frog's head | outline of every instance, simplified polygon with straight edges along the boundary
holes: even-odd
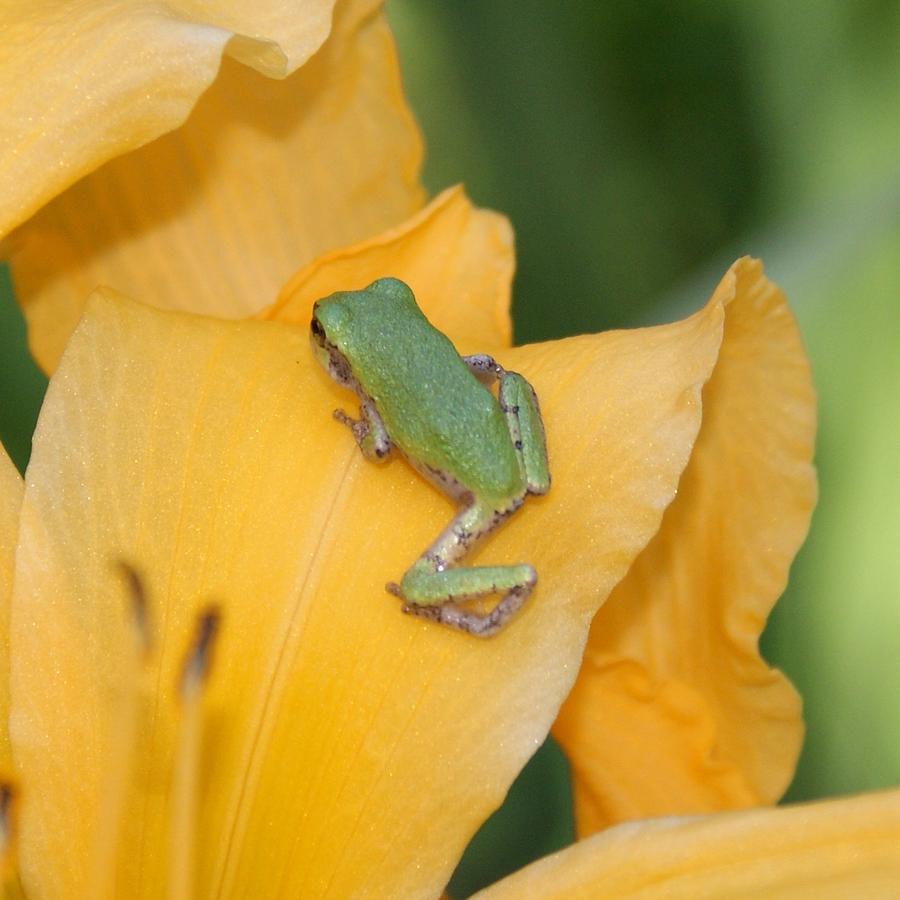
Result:
[[[403,323],[410,314],[421,315],[410,288],[400,280],[393,278],[381,278],[362,290],[338,292],[317,301],[313,306],[310,334],[314,354],[320,363],[337,382],[352,387],[351,366],[364,358],[370,352],[379,335],[383,338],[397,322]]]
[[[346,356],[341,347],[342,322],[347,319],[348,313],[342,301],[343,294],[336,294],[318,301],[314,304],[310,330],[310,340],[315,357],[327,372],[338,382],[345,385],[349,385],[351,376]]]

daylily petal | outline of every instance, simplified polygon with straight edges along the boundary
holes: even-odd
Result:
[[[4,448],[0,444],[0,608],[7,610],[12,583],[13,564],[18,527],[20,509],[23,491],[23,481]],[[8,629],[0,625],[0,631],[4,636],[8,634]],[[6,620],[6,612],[1,612],[2,618]]]
[[[27,477],[13,598],[11,730],[14,752],[29,793],[21,817],[21,863],[25,884],[40,896],[80,896],[115,742],[109,725],[127,657],[120,587],[109,571],[110,560],[125,559],[144,572],[157,639],[137,749],[135,793],[126,802],[117,887],[121,896],[157,896],[164,880],[176,709],[173,686],[198,605],[212,596],[221,604],[223,625],[206,701],[208,733],[203,743],[197,896],[437,896],[470,837],[542,739],[573,680],[593,613],[658,527],[699,428],[701,387],[709,375],[721,340],[722,310],[715,305],[676,325],[511,350],[503,360],[529,374],[542,398],[555,483],[548,497],[534,498],[492,541],[483,558],[533,561],[542,581],[516,622],[485,642],[403,615],[383,584],[398,577],[451,515],[451,505],[399,459],[381,468],[366,461],[329,410],[351,399],[312,361],[306,331],[268,322],[232,323],[170,313],[100,297],[90,305],[49,388]]]
[[[381,277],[394,276],[409,284],[432,324],[453,337],[460,352],[481,352],[511,343],[510,296],[515,262],[512,229],[507,219],[498,213],[473,207],[460,186],[444,191],[412,219],[372,239],[321,257],[298,273],[286,284],[277,302],[259,315],[264,318],[308,327],[313,302],[338,290],[360,289]]]
[[[173,0],[164,11],[156,4],[138,0],[114,5],[73,0],[50,4],[16,0],[4,5],[1,19],[4,35],[0,71],[6,90],[0,109],[3,135],[0,234],[25,220],[49,199],[105,161],[147,143],[181,124],[202,92],[212,83],[225,52],[270,75],[283,77],[307,60],[327,37],[334,0],[307,0],[299,6],[278,0],[223,2]]]
[[[703,394],[703,423],[693,454],[659,532],[594,621],[583,668],[554,730],[573,767],[578,827],[583,835],[624,819],[737,808],[776,801],[790,781],[802,740],[799,698],[787,680],[759,657],[758,639],[772,605],[783,590],[791,562],[806,533],[816,491],[812,458],[815,424],[815,401],[808,365],[795,324],[780,291],[764,277],[760,263],[743,258],[733,266],[713,295],[727,307],[721,355]]]
[[[4,449],[0,444],[0,724],[0,769],[8,770],[10,766],[9,740],[6,726],[9,706],[9,633],[10,599],[12,588],[15,550],[24,482]]]
[[[530,900],[569,900],[628,897],[655,898],[765,898],[790,900],[857,897],[876,898],[895,897],[900,878],[900,790],[810,804],[683,819],[665,819],[619,825],[532,864],[475,896],[480,900]]]
[[[57,66],[72,67],[75,91],[84,95],[69,114],[38,123],[47,132],[39,140],[26,134],[11,137],[8,152],[19,161],[4,168],[0,235],[77,180],[76,184],[41,210],[9,239],[14,283],[28,321],[32,351],[43,368],[52,370],[91,290],[103,283],[159,306],[234,317],[251,314],[274,300],[285,279],[319,253],[377,232],[409,216],[424,201],[418,178],[422,142],[403,99],[394,45],[377,0],[349,0],[338,5],[332,36],[306,66],[284,81],[274,81],[228,58],[211,88],[197,100],[216,75],[223,46],[232,54],[254,45],[245,40],[228,43],[240,15],[253,19],[258,34],[280,5],[266,1],[227,5],[227,12],[205,14],[216,26],[159,15],[156,4],[132,4],[129,11],[99,9],[91,16],[40,24],[42,37],[31,37],[33,51],[14,55],[8,66],[29,65],[29,89],[19,91],[9,121],[24,102],[31,111],[57,108],[36,94],[50,82],[59,91]],[[330,1],[284,4],[279,16],[290,25],[291,67],[310,54],[327,33]],[[74,35],[60,52],[59,28],[74,28]],[[185,125],[148,144],[151,139],[179,125],[191,113]],[[64,93],[56,105],[68,111]],[[257,44],[275,53],[275,45]]]

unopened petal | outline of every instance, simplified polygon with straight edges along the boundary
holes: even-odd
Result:
[[[632,823],[616,826],[535,863],[475,896],[480,900],[557,900],[640,897],[692,900],[696,898],[765,898],[769,900],[843,900],[852,896],[883,900],[895,897],[900,878],[900,790],[803,805],[683,819],[674,818]]]
[[[431,323],[452,337],[460,352],[478,352],[507,345],[511,342],[510,297],[514,265],[513,232],[507,219],[500,214],[473,206],[460,186],[446,190],[410,220],[371,239],[321,257],[295,275],[283,288],[277,303],[262,313],[261,317],[308,327],[313,302],[336,291],[362,288],[381,277],[397,277],[409,284]]]
[[[131,4],[130,12],[109,10],[74,20],[78,39],[61,44],[54,28],[72,27],[64,19],[42,32],[49,43],[32,63],[31,91],[20,91],[37,111],[54,106],[32,94],[44,83],[41,65],[51,59],[54,73],[65,64],[81,95],[79,120],[44,123],[59,140],[23,138],[11,149],[23,170],[5,166],[6,203],[11,205],[32,180],[41,190],[0,216],[0,234],[42,208],[8,239],[15,290],[26,314],[32,351],[45,370],[53,369],[88,295],[97,285],[107,285],[156,305],[230,317],[248,315],[273,302],[286,278],[320,253],[380,231],[410,215],[423,202],[418,177],[422,143],[402,95],[394,45],[377,0],[347,0],[338,5],[331,36],[303,69],[278,82],[232,59],[219,60],[237,16],[260,8],[259,29],[278,4],[264,3],[229,5],[218,27],[158,14],[157,4]],[[294,33],[311,28],[307,57],[329,31],[331,1],[283,4],[279,14]],[[122,96],[106,94],[127,78],[129,92]]]
[[[696,447],[659,532],[595,619],[581,674],[554,730],[573,766],[578,824],[583,835],[620,820],[738,808],[776,801],[790,781],[802,741],[799,697],[786,679],[760,659],[757,642],[771,607],[784,588],[791,562],[805,535],[816,494],[812,456],[815,425],[815,401],[807,362],[795,324],[780,291],[764,277],[760,263],[744,259],[733,265],[711,301],[726,303],[724,339],[715,370],[703,393],[703,422]]]
[[[452,506],[398,458],[381,467],[366,461],[331,409],[353,401],[314,363],[305,330],[269,322],[230,323],[164,312],[100,296],[92,303],[49,387],[28,473],[13,603],[12,741],[30,796],[22,811],[21,867],[27,888],[38,896],[84,896],[84,857],[90,853],[115,744],[110,723],[125,668],[125,597],[113,563],[123,559],[143,573],[153,645],[137,740],[136,777],[120,837],[117,890],[122,897],[158,896],[168,871],[167,835],[174,802],[171,777],[178,728],[175,686],[199,608],[214,600],[221,618],[201,740],[196,896],[437,896],[468,841],[542,740],[573,681],[593,614],[659,526],[700,426],[700,392],[718,352],[723,314],[714,306],[676,326],[580,338],[510,351],[501,361],[528,374],[542,401],[555,483],[546,497],[532,498],[477,556],[483,561],[534,563],[540,584],[518,617],[498,636],[484,641],[403,615],[383,585],[398,578],[452,515]]]

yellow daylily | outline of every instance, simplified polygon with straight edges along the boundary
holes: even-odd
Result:
[[[511,627],[486,643],[403,616],[382,588],[449,515],[449,504],[399,461],[382,469],[366,462],[327,410],[345,398],[312,361],[304,331],[279,322],[232,323],[151,309],[102,293],[94,297],[52,380],[37,432],[23,497],[13,474],[3,544],[16,543],[10,619],[10,738],[22,795],[18,854],[27,895],[83,896],[99,885],[121,896],[156,896],[167,886],[194,896],[438,896],[468,839],[546,733],[573,680],[594,612],[656,532],[694,447],[703,416],[702,389],[725,356],[721,335],[730,310],[766,310],[757,298],[776,294],[755,264],[743,262],[730,273],[705,309],[680,324],[505,350],[503,360],[529,373],[543,401],[556,482],[553,496],[534,501],[484,552],[505,559],[525,547],[541,575],[540,587]],[[741,814],[750,818],[621,826],[519,873],[492,889],[510,896],[614,896],[678,877],[689,895],[722,883],[723,866],[739,871],[742,886],[802,883],[813,876],[852,886],[899,871],[900,794],[851,804],[838,829],[831,808]],[[222,625],[213,670],[199,711],[189,719],[178,686],[185,652],[209,597],[219,605]],[[109,564],[125,558],[143,571],[154,645],[140,670],[118,579]],[[421,292],[429,316],[440,321],[441,268],[434,268],[435,283]],[[772,859],[772,832],[794,834],[798,851]],[[309,315],[300,282],[284,300],[284,314]],[[429,230],[427,217],[409,236]]]
[[[24,488],[5,457],[0,457],[0,598],[9,629],[9,740],[22,795],[19,859],[28,894],[77,897],[94,888],[132,897],[194,891],[197,896],[436,896],[464,846],[546,733],[575,678],[591,621],[595,621],[583,674],[557,730],[575,764],[582,830],[630,817],[748,805],[774,800],[792,771],[798,740],[798,708],[790,688],[759,661],[755,641],[803,531],[812,501],[811,399],[805,362],[780,296],[752,262],[737,263],[704,311],[678,325],[507,350],[511,238],[507,223],[451,191],[420,212],[419,140],[399,91],[393,48],[375,0],[338,3],[332,36],[302,70],[328,31],[331,2],[185,3],[6,7],[13,31],[0,64],[6,83],[28,85],[0,107],[4,136],[1,223],[37,357],[52,370],[90,291],[105,282],[153,304],[156,310],[97,293],[50,386]],[[529,557],[542,584],[513,627],[486,644],[403,618],[383,591],[448,517],[450,507],[399,462],[375,472],[327,412],[347,399],[312,366],[304,332],[315,297],[387,273],[409,280],[433,321],[463,349],[495,352],[535,382],[546,414],[555,484],[492,541],[484,556]],[[764,834],[810,822],[808,847],[764,871],[768,886],[810,864],[831,881],[895,869],[896,795],[850,803],[841,834],[856,863],[832,866],[835,831],[817,827],[832,811],[747,813],[698,825],[641,825],[610,831],[515,877],[513,892],[592,891],[639,856],[648,878],[662,884],[675,857],[696,840],[713,847],[702,863],[712,870],[730,853],[729,834],[765,853]],[[199,707],[177,687],[185,654],[210,599],[223,617],[212,675]],[[143,573],[154,640],[144,662],[131,634],[114,562],[125,560]],[[227,323],[161,311],[172,308],[276,321]],[[593,615],[615,586],[605,619]]]
[[[556,478],[554,503],[539,503],[490,545],[501,558],[532,542],[544,592],[507,632],[488,644],[404,618],[383,588],[446,519],[451,506],[401,463],[379,470],[366,463],[328,412],[342,398],[311,358],[306,330],[271,322],[223,323],[130,306],[99,296],[70,343],[49,388],[28,472],[18,539],[11,620],[11,733],[17,769],[31,799],[22,806],[21,862],[26,882],[55,879],[45,890],[76,893],[98,829],[104,778],[118,750],[107,707],[127,666],[128,642],[110,559],[129,559],[144,572],[162,634],[149,681],[158,691],[138,740],[137,779],[121,839],[119,890],[132,897],[163,882],[177,711],[172,693],[199,604],[212,596],[221,604],[223,625],[208,701],[211,727],[198,829],[199,893],[348,896],[365,887],[375,896],[439,893],[467,841],[544,736],[574,677],[589,623],[596,607],[654,532],[688,456],[700,419],[699,391],[715,359],[721,334],[721,304],[662,332],[622,334],[507,352],[506,360],[527,370],[544,400]],[[631,473],[588,504],[579,477],[600,446]],[[597,393],[605,415],[591,415],[571,389],[573,377],[594,383],[609,368],[619,373],[623,402]],[[602,555],[589,567],[571,553],[570,527],[590,535]],[[18,661],[52,658],[52,673]],[[66,823],[58,811],[72,810],[79,824]]]

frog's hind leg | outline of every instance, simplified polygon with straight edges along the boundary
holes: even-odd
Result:
[[[470,370],[486,387],[499,380],[498,399],[506,421],[526,484],[528,492],[532,494],[545,494],[550,488],[550,477],[544,429],[536,394],[530,383],[518,373],[504,369],[492,356],[485,354],[474,354],[462,358]]]
[[[491,356],[487,354],[474,354],[461,357],[472,373],[485,385],[489,385],[504,375],[506,370]]]
[[[447,626],[486,638],[500,630],[525,601],[536,583],[536,571],[529,565],[490,566],[451,568],[454,563],[464,556],[477,540],[514,512],[521,500],[499,511],[474,504],[462,510],[450,524],[404,575],[400,585],[388,584],[388,590],[405,600],[403,612],[431,619]],[[497,605],[486,614],[463,609],[460,603],[495,593],[504,594]]]
[[[550,487],[550,476],[545,434],[536,394],[530,383],[518,373],[507,371],[501,377],[498,395],[499,403],[507,421],[507,425],[525,482],[528,493],[539,495],[547,493]]]

